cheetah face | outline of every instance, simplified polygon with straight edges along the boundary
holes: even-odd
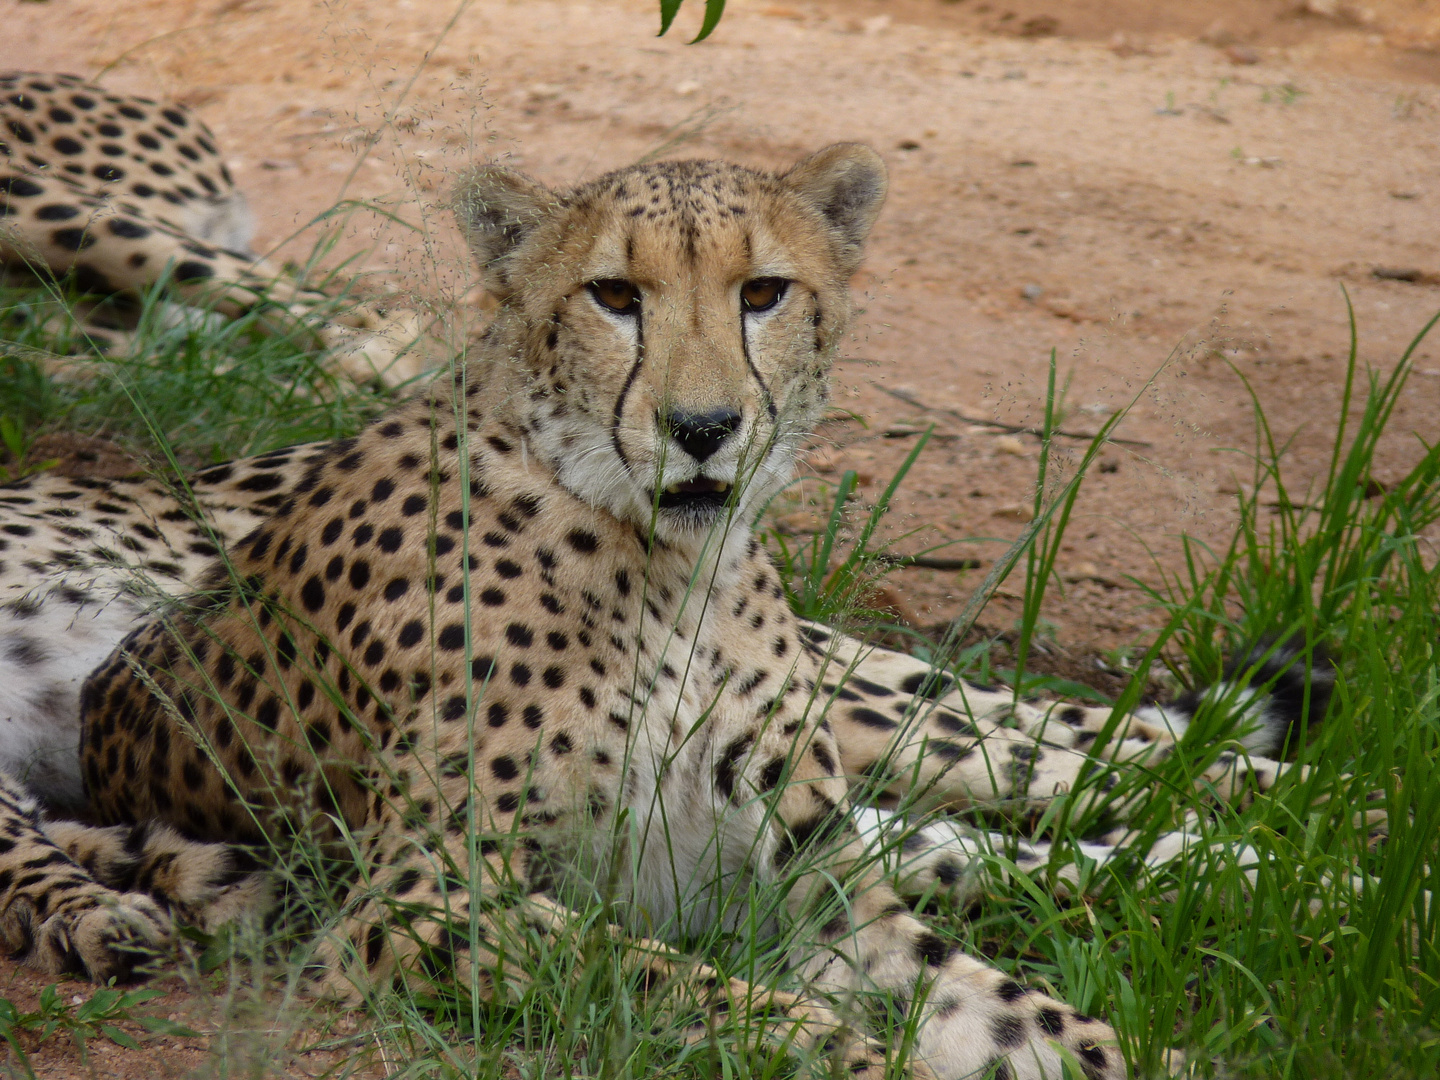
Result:
[[[456,200],[457,212],[500,308],[495,332],[510,336],[525,379],[523,421],[527,441],[572,493],[669,541],[736,520],[746,525],[791,474],[796,450],[826,402],[829,366],[850,314],[848,283],[886,191],[883,164],[866,146],[839,145],[820,152],[780,176],[709,161],[663,162],[624,169],[570,191],[553,192],[508,170],[487,167],[469,175]]]

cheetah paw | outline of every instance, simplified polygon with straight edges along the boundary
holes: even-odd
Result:
[[[82,973],[95,982],[104,982],[112,978],[126,979],[142,963],[168,950],[171,920],[149,896],[137,892],[103,897],[96,905],[81,909],[61,911],[44,920],[36,929],[32,946],[25,958],[29,964],[51,974]]]
[[[843,1076],[852,1080],[888,1080],[897,1075],[893,1056],[883,1043],[867,1038],[848,1043],[837,1055],[824,1057],[817,1073],[822,1076]],[[913,1053],[906,1062],[902,1075],[909,1080],[938,1080],[937,1074]]]

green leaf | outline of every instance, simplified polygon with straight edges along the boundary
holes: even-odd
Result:
[[[123,992],[113,988],[106,987],[99,989],[87,1000],[76,1008],[76,1019],[82,1022],[91,1022],[99,1018],[112,1015],[114,1008],[120,1001]]]
[[[99,1031],[117,1045],[129,1049],[137,1049],[140,1045],[135,1038],[126,1032],[110,1024],[101,1024]]]
[[[64,1011],[65,1007],[63,1003],[59,1002],[57,984],[50,984],[41,991],[38,1002],[39,1006],[39,1012],[43,1015],[48,1015],[56,1011]]]
[[[24,1072],[25,1076],[32,1080],[37,1080],[36,1075],[23,1048],[8,1030],[0,1035],[10,1047]]]
[[[700,30],[690,44],[697,43],[707,38],[713,31],[720,21],[726,7],[726,0],[705,0],[705,13]],[[670,28],[684,0],[660,0],[661,28],[658,36],[663,36]]]
[[[126,1011],[156,998],[165,996],[165,992],[153,987],[144,987],[134,990],[126,991],[118,1004],[118,1010]]]
[[[0,420],[0,440],[9,453],[17,462],[25,456],[26,444],[26,439],[23,427],[10,416],[2,416]]]
[[[661,26],[658,36],[664,36],[672,24],[674,19],[680,8],[683,0],[660,0]]]
[[[706,0],[706,11],[700,30],[691,43],[697,43],[708,37],[718,24],[724,12],[726,0]]]

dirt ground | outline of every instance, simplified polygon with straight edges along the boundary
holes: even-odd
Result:
[[[1037,468],[1038,440],[971,421],[1037,424],[1051,349],[1062,373],[1066,430],[1092,432],[1109,412],[1135,401],[1080,500],[1060,566],[1067,585],[1045,613],[1074,657],[1141,641],[1159,622],[1127,575],[1153,584],[1178,567],[1182,533],[1216,545],[1228,538],[1253,436],[1251,408],[1236,370],[1256,389],[1278,438],[1290,440],[1290,483],[1300,489],[1323,468],[1348,346],[1345,291],[1354,305],[1364,360],[1389,365],[1440,304],[1437,125],[1440,117],[1440,0],[787,0],[734,0],[712,40],[689,47],[699,11],[685,11],[669,37],[657,39],[654,0],[483,0],[463,6],[439,0],[53,0],[8,6],[0,65],[101,76],[108,85],[187,100],[217,132],[259,221],[259,245],[301,257],[315,239],[306,223],[344,197],[375,200],[409,225],[353,217],[343,250],[377,237],[361,264],[415,299],[479,304],[441,201],[450,177],[469,160],[499,157],[551,183],[572,183],[648,154],[722,156],[777,166],[832,140],[859,139],[879,147],[892,167],[892,194],[856,284],[864,309],[837,371],[836,403],[855,418],[827,425],[811,461],[806,496],[854,467],[873,497],[909,450],[916,425],[935,422],[938,433],[905,484],[890,528],[900,551],[965,540],[942,554],[991,560],[1022,527]],[[1380,481],[1393,480],[1440,431],[1440,340],[1425,343],[1381,460]],[[984,573],[904,569],[891,579],[920,624],[952,617]],[[184,1075],[154,1051],[91,1057],[93,1076]],[[1000,630],[1016,617],[1008,588],[981,619]],[[39,983],[0,972],[0,995]],[[803,531],[807,514],[800,502],[779,512]]]

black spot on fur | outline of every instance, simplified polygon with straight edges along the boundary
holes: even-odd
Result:
[[[1013,979],[1004,979],[996,988],[996,994],[1003,1002],[1012,1003],[1026,996],[1026,989]]]
[[[892,730],[898,727],[897,723],[876,710],[862,707],[849,709],[849,715],[851,719],[862,725],[880,730]]]
[[[895,691],[888,687],[857,676],[853,675],[846,680],[846,685],[875,697],[889,697],[894,695]]]
[[[574,550],[582,554],[593,554],[599,547],[599,541],[595,534],[587,530],[581,529],[573,529],[567,535],[566,540]]]
[[[951,692],[955,686],[955,679],[944,672],[926,672],[924,673],[915,673],[902,680],[901,687],[906,693],[932,699],[937,699]]]
[[[41,186],[24,177],[18,176],[5,176],[0,178],[0,195],[19,197],[33,197],[43,194],[44,190]]]
[[[192,260],[187,260],[179,263],[175,268],[173,275],[176,281],[182,282],[196,280],[208,279],[215,276],[215,269],[210,265]]]
[[[95,238],[86,228],[68,228],[55,230],[51,235],[52,242],[58,247],[69,251],[78,252],[86,249],[95,243]],[[176,274],[178,280],[178,268]]]
[[[383,927],[377,924],[370,928],[367,935],[365,957],[367,966],[373,968],[380,960],[383,948],[384,934]]]
[[[944,739],[930,739],[925,744],[925,752],[948,761],[956,761],[968,756],[973,752],[973,746],[968,746]]]
[[[1062,1035],[1066,1027],[1064,1014],[1061,1010],[1051,1007],[1041,1007],[1036,1014],[1036,1022],[1043,1032],[1052,1037],[1058,1037]]]
[[[915,939],[913,946],[916,956],[934,967],[942,964],[952,955],[955,950],[954,946],[950,944],[931,931],[925,931]]]
[[[491,761],[491,770],[497,780],[506,781],[514,780],[519,774],[519,770],[513,758],[506,756],[500,756]]]
[[[952,858],[945,858],[936,863],[935,870],[936,879],[944,886],[951,887],[959,881],[962,873],[962,868],[959,862]]]
[[[1107,1067],[1106,1051],[1093,1043],[1080,1045],[1077,1049],[1078,1056],[1081,1058],[1083,1066],[1093,1069],[1097,1075]]]
[[[822,744],[817,742],[812,746],[811,751],[816,761],[820,765],[821,769],[829,775],[835,775],[837,770],[835,760],[827,748]]]
[[[997,1046],[1006,1049],[1011,1049],[1019,1046],[1024,1043],[1026,1036],[1025,1024],[1020,1018],[1002,1015],[994,1018],[991,1023],[992,1035]]]
[[[937,710],[930,717],[937,726],[953,734],[962,734],[974,737],[978,737],[980,733],[972,722],[953,713],[942,710]]]
[[[48,657],[48,653],[41,643],[28,636],[12,636],[6,647],[5,652],[7,657],[14,662],[23,666],[33,666],[43,663]]]
[[[839,808],[826,797],[811,789],[812,795],[828,805],[813,817],[793,823],[783,834],[776,850],[773,861],[776,869],[783,869],[800,853],[808,849],[821,850],[846,833],[853,832],[854,827],[847,814],[839,812]]]

